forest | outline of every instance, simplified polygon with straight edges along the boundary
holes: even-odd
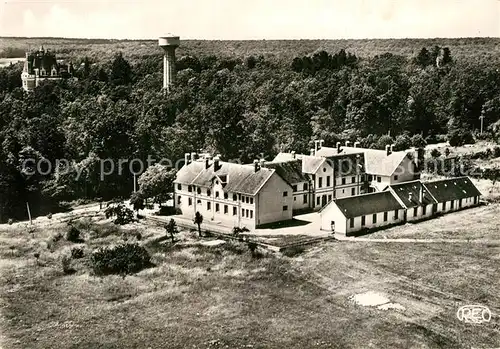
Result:
[[[499,140],[500,90],[499,54],[484,47],[496,47],[496,42],[483,42],[476,39],[453,41],[420,40],[408,49],[398,39],[375,49],[376,43],[365,43],[364,50],[350,42],[307,42],[283,43],[283,54],[279,54],[281,46],[251,42],[227,43],[213,42],[217,49],[205,50],[212,42],[192,42],[178,51],[176,87],[166,96],[162,91],[162,68],[161,51],[150,42],[101,42],[77,44],[51,38],[49,43],[57,54],[74,62],[76,79],[42,84],[31,93],[25,93],[21,87],[22,64],[16,64],[0,69],[0,221],[25,218],[27,201],[36,215],[56,210],[62,203],[80,199],[108,199],[131,196],[136,170],[129,166],[133,158],[148,164],[148,159],[169,159],[174,165],[186,152],[205,151],[247,163],[263,155],[269,159],[282,150],[308,153],[315,139],[323,139],[329,147],[339,141],[360,141],[362,146],[380,148],[392,142],[401,149],[423,142],[432,143],[448,140],[453,146],[480,139]],[[101,166],[104,160],[118,164],[120,159],[127,160],[103,179]],[[17,45],[2,50],[5,56],[17,55],[22,39],[16,39]],[[481,116],[485,126],[483,134],[479,134]],[[41,165],[37,169],[25,167],[27,163]]]

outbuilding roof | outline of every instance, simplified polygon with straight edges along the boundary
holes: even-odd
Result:
[[[455,200],[472,197],[481,196],[481,193],[468,177],[458,177],[449,179],[426,182],[423,182],[434,198],[439,202],[444,202],[448,201]]]
[[[219,161],[219,165],[217,169],[214,168],[214,163],[210,162],[207,169],[204,160],[194,161],[179,170],[175,182],[179,183],[204,187],[210,187],[213,181],[216,177],[225,179],[224,191],[244,194],[249,195],[255,195],[276,171],[267,167],[260,168],[256,171],[254,165],[244,165]]]
[[[378,192],[349,197],[333,200],[327,207],[331,205],[336,205],[347,219],[378,213],[387,212],[402,209],[404,208],[389,190],[382,192]]]
[[[409,208],[437,203],[436,199],[432,195],[426,187],[419,179],[415,181],[407,182],[390,186],[395,194],[403,203],[407,208]]]

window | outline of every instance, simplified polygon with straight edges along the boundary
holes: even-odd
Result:
[[[365,179],[365,175],[363,173],[360,177],[360,181],[361,179],[362,183]]]
[[[362,216],[361,219],[361,226],[365,226],[365,216]]]
[[[306,183],[303,184],[303,189],[304,191],[308,190],[308,184]]]
[[[235,207],[233,207],[233,216],[236,216],[237,214],[237,208]]]
[[[342,178],[342,183],[341,181],[342,185],[344,185],[346,184],[346,178]]]
[[[342,193],[344,194],[345,193],[345,189],[342,189]]]
[[[250,210],[250,218],[253,218],[253,210]]]
[[[297,185],[293,185],[292,188],[294,193],[295,192],[297,191]]]
[[[247,219],[249,216],[249,210],[247,209],[245,210],[246,216]]]
[[[192,198],[189,198],[188,201],[188,205],[191,206],[192,206]]]
[[[224,214],[228,214],[228,205],[224,205]]]
[[[296,201],[296,197],[295,196],[293,197],[294,201]]]
[[[181,198],[182,197],[178,196],[177,201],[178,204],[181,204]],[[191,200],[191,198],[188,199]]]
[[[316,204],[317,205],[319,206],[320,204],[320,197],[317,197]]]
[[[287,197],[288,196],[288,192],[286,191],[283,192],[283,197]]]
[[[376,224],[377,222],[377,214],[373,214],[372,218],[373,224]]]
[[[351,188],[351,196],[355,196],[356,194],[356,188]]]
[[[197,202],[197,204],[201,204],[201,200],[198,199]]]
[[[328,201],[329,203],[332,199],[332,195],[330,195],[332,194],[328,195]]]
[[[326,168],[323,168],[323,172],[326,172]]]
[[[177,188],[178,190],[182,190],[182,185],[181,184],[177,184]]]
[[[418,214],[418,207],[415,207],[413,210],[413,216],[417,216]]]
[[[254,199],[252,198],[250,198],[250,204],[253,204]]]
[[[384,212],[384,217],[383,215],[384,219],[383,217],[385,223],[388,219],[388,213],[386,212]]]
[[[354,218],[350,218],[350,228],[354,228]]]
[[[444,211],[446,208],[446,202],[443,202],[442,205],[442,210]]]
[[[211,192],[210,189],[207,189],[207,196],[211,196]]]
[[[426,205],[423,205],[422,208],[422,215],[426,215]]]
[[[217,190],[215,193],[215,197],[218,198],[219,198],[219,193]]]
[[[241,203],[242,201],[244,204],[245,200],[245,197],[244,196],[240,196]]]
[[[224,193],[224,199],[228,199],[228,193]]]
[[[394,175],[394,180],[397,181],[398,179],[398,175]]]
[[[356,178],[354,177],[351,178],[351,183],[355,183],[356,182]]]
[[[322,179],[324,178],[320,177],[318,179],[318,188],[322,188]]]
[[[211,202],[207,202],[207,210],[211,210]]]
[[[249,201],[249,197],[245,197],[245,202],[248,204],[250,200]]]
[[[241,216],[244,217],[245,211],[245,209],[241,209]]]
[[[454,202],[452,199],[450,202],[450,209],[454,209]]]
[[[368,181],[372,181],[373,180],[373,176],[372,175],[368,175]]]
[[[237,195],[235,194],[233,194],[233,201],[237,201]]]
[[[395,210],[394,213],[394,219],[397,220],[398,218],[398,210]]]
[[[379,175],[377,178],[377,182],[380,183],[381,182],[381,178]]]
[[[308,198],[307,194],[304,194],[303,197],[303,203],[306,204],[307,204],[307,196]]]
[[[201,188],[197,188],[197,193],[200,194],[201,194]]]
[[[287,211],[288,210],[288,206],[283,206],[283,211]]]
[[[330,185],[330,176],[327,176],[326,179],[326,186],[329,187]]]
[[[192,192],[192,187],[190,186],[188,186],[188,192]]]

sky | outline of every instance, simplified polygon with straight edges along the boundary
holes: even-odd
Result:
[[[184,39],[217,39],[224,40],[271,39],[411,38],[462,37],[500,37],[500,0],[201,0],[64,0],[0,0],[0,36],[95,38],[134,39],[153,39],[172,32]]]

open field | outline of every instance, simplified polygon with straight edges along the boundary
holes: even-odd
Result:
[[[183,232],[175,245],[153,242],[163,232],[161,228],[137,223],[119,229],[101,218],[83,220],[79,225],[85,234],[83,246],[87,256],[93,248],[121,242],[125,236],[132,242],[135,232],[142,232],[142,241],[152,255],[155,266],[124,278],[117,276],[98,277],[91,275],[86,258],[72,261],[76,273],[67,276],[62,272],[61,259],[73,244],[63,239],[54,244],[47,244],[54,235],[65,232],[66,225],[60,222],[61,217],[37,220],[37,229],[34,234],[27,233],[25,223],[0,226],[0,264],[1,348],[327,348],[486,348],[500,346],[499,247],[482,244],[389,244],[324,242],[294,258],[263,252],[260,258],[252,258],[245,244],[231,243],[214,247],[201,246],[195,233]],[[467,325],[459,322],[455,316],[458,306],[476,303],[488,306],[495,316],[489,324]],[[347,297],[368,291],[377,292],[402,306],[405,310],[382,310],[353,304]],[[488,217],[498,213],[498,206],[490,206],[458,213],[457,216],[483,212]],[[495,232],[498,224],[481,220],[477,228]],[[40,252],[38,260],[33,255]]]

